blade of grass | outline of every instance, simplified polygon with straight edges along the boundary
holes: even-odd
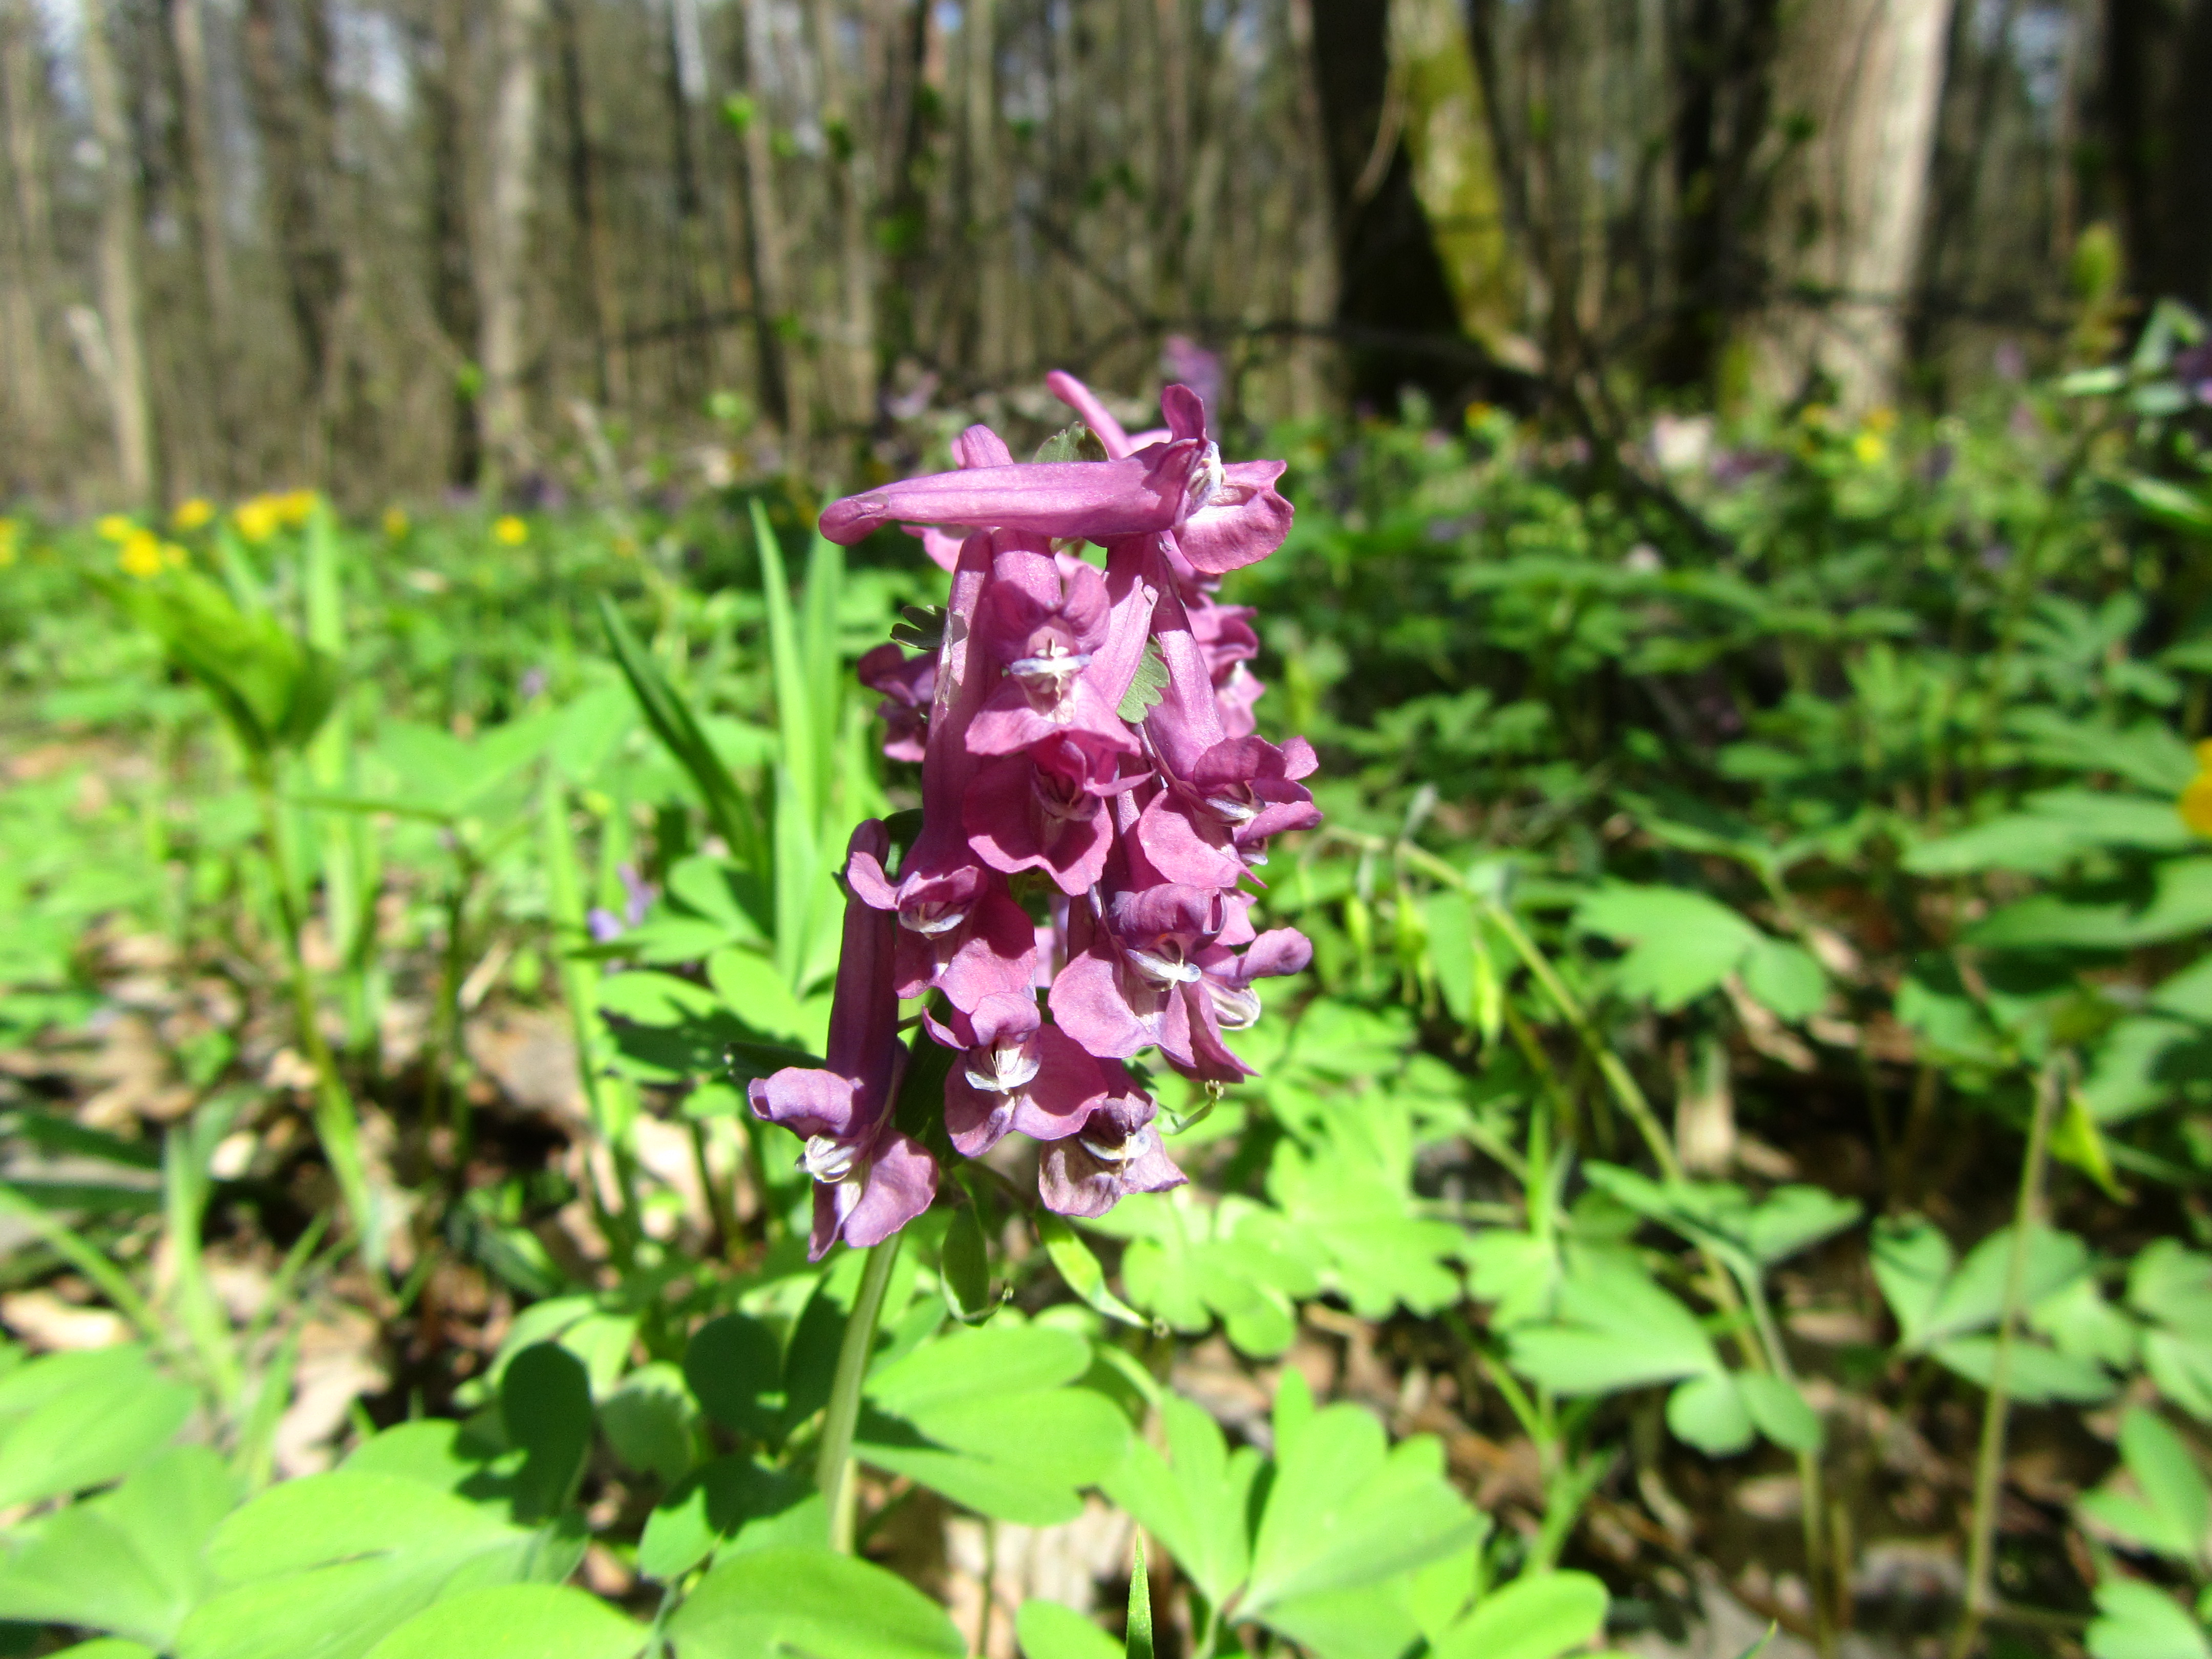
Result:
[[[646,653],[609,599],[600,596],[601,619],[611,650],[650,727],[698,790],[711,822],[749,878],[747,908],[765,933],[771,921],[761,899],[772,887],[772,852],[753,804],[739,790],[690,708]]]

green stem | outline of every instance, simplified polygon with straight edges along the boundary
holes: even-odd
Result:
[[[2046,1061],[2039,1076],[2028,1140],[2019,1186],[1995,1351],[1976,1464],[1966,1577],[1965,1612],[1950,1649],[1950,1659],[1966,1659],[1994,1605],[1990,1583],[2002,1460],[2008,1424],[2009,1371],[2021,1303],[2026,1282],[2031,1231],[2039,1219],[2051,1128],[2063,1089],[2065,1067],[2063,1053]]]
[[[318,1080],[313,1119],[319,1141],[337,1182],[366,1260],[380,1273],[384,1266],[384,1253],[360,1145],[357,1112],[320,1027],[314,984],[301,947],[302,924],[273,779],[264,772],[254,779],[262,818],[264,844],[277,902],[299,1039]]]
[[[1604,1079],[1613,1098],[1636,1126],[1664,1177],[1670,1182],[1681,1180],[1683,1173],[1674,1146],[1644,1092],[1619,1057],[1595,1029],[1586,1010],[1559,976],[1549,960],[1507,908],[1492,899],[1485,902],[1487,917],[1507,939],[1571,1027]]]
[[[854,1553],[856,1491],[851,1453],[863,1389],[888,1283],[902,1236],[895,1234],[868,1250],[852,1312],[843,1334],[817,1459],[817,1482],[830,1512],[830,1547],[841,1553]]]

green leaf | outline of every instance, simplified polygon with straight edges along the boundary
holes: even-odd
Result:
[[[1382,1427],[1370,1413],[1346,1402],[1311,1413],[1292,1413],[1293,1434],[1278,1437],[1277,1468],[1254,1543],[1252,1575],[1239,1610],[1264,1621],[1271,1607],[1292,1598],[1376,1583],[1459,1549],[1479,1531],[1480,1522],[1444,1477],[1442,1443],[1419,1436],[1388,1449]]]
[[[1796,1387],[1778,1376],[1746,1372],[1735,1378],[1753,1422],[1766,1437],[1789,1450],[1815,1453],[1823,1438],[1821,1421]]]
[[[2081,1508],[2138,1543],[2192,1566],[2202,1559],[2212,1525],[2212,1494],[2187,1445],[2157,1414],[2137,1406],[2130,1408],[2123,1420],[2118,1443],[2124,1464],[2142,1498],[2138,1504],[2107,1486],[2081,1498]],[[2113,1524],[2125,1516],[2133,1524]]]
[[[1817,959],[1800,945],[1763,937],[1755,941],[1743,958],[1741,969],[1745,989],[1754,1000],[1786,1022],[1802,1021],[1818,1012],[1826,1000],[1827,980]]]
[[[988,1252],[977,1203],[973,1199],[951,1212],[940,1255],[939,1276],[942,1292],[952,1316],[964,1323],[979,1323],[988,1319],[998,1305],[991,1292]]]
[[[516,1481],[516,1518],[528,1522],[552,1516],[566,1506],[580,1479],[591,1442],[593,1420],[591,1382],[583,1363],[560,1344],[548,1342],[532,1345],[514,1354],[506,1367],[500,1390],[501,1419],[509,1443],[525,1450],[526,1458]]]
[[[1041,464],[1079,462],[1103,462],[1109,459],[1104,445],[1084,422],[1077,421],[1054,433],[1037,447],[1032,461]]]
[[[767,839],[753,805],[740,792],[688,705],[668,684],[635,639],[610,598],[600,595],[600,613],[609,646],[647,720],[658,738],[698,790],[711,820],[753,883],[744,908],[763,931],[769,919],[763,896],[769,857]]]
[[[1247,1446],[1231,1455],[1218,1427],[1206,1411],[1171,1394],[1162,1400],[1160,1409],[1166,1455],[1142,1440],[1133,1438],[1123,1462],[1099,1483],[1105,1494],[1162,1543],[1211,1604],[1218,1607],[1243,1584],[1249,1571],[1249,1498],[1262,1462],[1258,1452]]]
[[[135,1344],[47,1356],[23,1364],[0,1380],[0,1509],[109,1483],[144,1461],[178,1431],[193,1407],[193,1390],[157,1376]]]
[[[1124,1649],[1092,1621],[1070,1607],[1042,1599],[1028,1601],[1018,1610],[1016,1620],[1016,1635],[1026,1659],[1123,1659]]]
[[[811,1484],[793,1472],[769,1469],[744,1456],[734,1455],[712,1460],[679,1485],[648,1516],[637,1551],[638,1571],[663,1583],[676,1580],[719,1551],[827,1542],[826,1514]]]
[[[687,1474],[693,1462],[695,1408],[680,1369],[665,1362],[653,1362],[631,1371],[599,1408],[599,1425],[615,1455],[630,1469],[657,1475],[665,1486],[672,1486]]]
[[[415,1615],[371,1649],[368,1659],[632,1659],[643,1647],[648,1632],[583,1590],[563,1586],[527,1584],[491,1587],[454,1596]]]
[[[1518,1328],[1510,1336],[1509,1353],[1514,1368],[1559,1394],[1572,1395],[1602,1394],[1718,1372],[1723,1370],[1710,1339],[1692,1313],[1636,1267],[1616,1260],[1584,1261],[1561,1285],[1558,1293],[1558,1323]]]
[[[722,1562],[707,1575],[667,1623],[678,1659],[780,1659],[796,1652],[817,1659],[962,1659],[967,1643],[937,1605],[896,1576],[866,1562],[823,1551],[780,1548],[744,1553]]]
[[[1062,1218],[1049,1212],[1040,1212],[1036,1222],[1038,1233],[1054,1264],[1070,1289],[1091,1307],[1121,1322],[1148,1329],[1152,1323],[1107,1287],[1103,1269],[1087,1244]]]
[[[237,1486],[216,1453],[203,1446],[173,1449],[141,1467],[112,1492],[73,1505],[27,1528],[28,1538],[0,1565],[0,1620],[65,1624],[107,1632],[167,1648],[187,1613],[212,1587],[199,1555],[209,1535],[237,1501]]]
[[[582,1551],[581,1534],[530,1530],[511,1523],[504,1503],[473,1503],[411,1478],[343,1470],[276,1485],[228,1517],[210,1541],[204,1558],[219,1577],[234,1586],[199,1606],[185,1621],[176,1643],[179,1659],[359,1659],[386,1634],[444,1595],[502,1583],[558,1581],[572,1571]]]
[[[2064,1354],[2021,1336],[2016,1336],[2009,1349],[2006,1389],[2011,1398],[2024,1403],[2040,1404],[2057,1401],[2090,1405],[2110,1398],[2116,1388],[2112,1378],[2092,1361]],[[1987,1389],[1992,1383],[1998,1340],[1993,1336],[1966,1336],[1936,1343],[1932,1349],[1934,1357],[1953,1372]]]
[[[1146,1566],[1141,1538],[1137,1542],[1127,1601],[1125,1659],[1154,1659],[1153,1620]]]
[[[785,1407],[781,1382],[784,1357],[774,1331],[748,1315],[732,1313],[711,1320],[693,1334],[685,1353],[682,1370],[694,1396],[710,1417],[730,1430],[757,1438],[772,1438],[780,1434]]]
[[[1102,1480],[1121,1460],[1129,1440],[1127,1421],[1111,1401],[1089,1389],[1066,1387],[1091,1368],[1090,1345],[1070,1330],[1000,1321],[986,1328],[958,1331],[923,1345],[872,1374],[866,1387],[866,1410],[856,1438],[856,1455],[879,1468],[902,1474],[981,1513],[1026,1525],[1054,1524],[1081,1510],[1077,1489]]]
[[[1583,901],[1576,912],[1577,930],[1631,944],[1632,948],[1616,966],[1617,983],[1626,995],[1650,999],[1662,1011],[1676,1008],[1716,988],[1764,936],[1736,913],[1703,894],[1687,890],[1610,882]]]
[[[1731,1455],[1749,1448],[1754,1437],[1755,1426],[1739,1383],[1741,1378],[1732,1374],[1719,1373],[1691,1377],[1670,1391],[1665,1412],[1668,1428],[1680,1438],[1711,1456]]]
[[[1169,682],[1168,671],[1158,641],[1148,638],[1130,684],[1117,706],[1116,714],[1123,720],[1133,723],[1143,720],[1149,710],[1161,702]]]
[[[1931,1326],[1936,1307],[1955,1266],[1956,1257],[1942,1231],[1923,1218],[1878,1220],[1872,1232],[1871,1263],[1875,1280],[1899,1328],[1901,1346],[1910,1352],[1920,1349]]]
[[[1553,1659],[1592,1640],[1601,1632],[1610,1599],[1601,1581],[1586,1573],[1569,1571],[1524,1576],[1482,1598],[1472,1612],[1432,1645],[1435,1659]]]
[[[2208,1659],[2212,1651],[2202,1628],[2184,1607],[2159,1589],[2139,1580],[2110,1577],[2097,1585],[2095,1597],[2100,1616],[2088,1626],[2085,1643],[2094,1659]]]

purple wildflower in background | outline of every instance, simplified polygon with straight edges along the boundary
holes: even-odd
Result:
[[[954,442],[955,471],[891,483],[833,503],[819,520],[825,537],[848,544],[890,525],[916,536],[952,580],[940,643],[915,657],[886,644],[861,659],[860,678],[882,696],[888,756],[921,766],[922,827],[892,872],[885,827],[872,821],[854,833],[844,874],[849,895],[825,1068],[788,1068],[749,1086],[753,1110],[806,1138],[802,1164],[817,1180],[812,1254],[878,1242],[928,1206],[938,1185],[935,1157],[890,1122],[906,1053],[896,1035],[898,1000],[927,998],[922,1028],[951,1054],[943,1094],[945,1145],[978,1157],[1013,1133],[1040,1142],[1039,1195],[1060,1214],[1096,1217],[1127,1193],[1162,1191],[1184,1181],[1160,1141],[1155,1103],[1126,1063],[1145,1054],[1211,1087],[1251,1075],[1228,1043],[1261,1014],[1255,980],[1304,970],[1311,946],[1295,929],[1255,933],[1245,882],[1265,862],[1270,837],[1320,822],[1305,780],[1316,759],[1302,737],[1273,744],[1255,733],[1252,611],[1217,602],[1219,578],[1279,549],[1291,523],[1279,461],[1224,465],[1200,395],[1182,383],[1165,388],[1160,429],[1130,435],[1082,383],[1055,373],[1048,383],[1101,440],[1107,460],[1018,464],[997,434],[974,426]],[[1181,341],[1192,377],[1218,363]],[[1076,556],[1085,542],[1103,550],[1103,566]]]

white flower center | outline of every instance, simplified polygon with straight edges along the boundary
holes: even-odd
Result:
[[[799,1165],[816,1181],[829,1184],[841,1183],[853,1173],[857,1157],[857,1147],[828,1136],[814,1136],[806,1141]]]
[[[936,935],[957,928],[968,918],[969,906],[943,901],[923,901],[902,908],[899,915],[900,923],[909,930],[926,935]]]
[[[1183,958],[1181,947],[1170,941],[1157,952],[1132,948],[1128,951],[1128,957],[1145,977],[1158,984],[1188,983],[1202,979],[1203,970]]]
[[[1001,1094],[1012,1094],[1025,1087],[1037,1075],[1041,1063],[1030,1051],[1027,1043],[972,1048],[968,1051],[965,1075],[970,1085],[981,1091]]]

